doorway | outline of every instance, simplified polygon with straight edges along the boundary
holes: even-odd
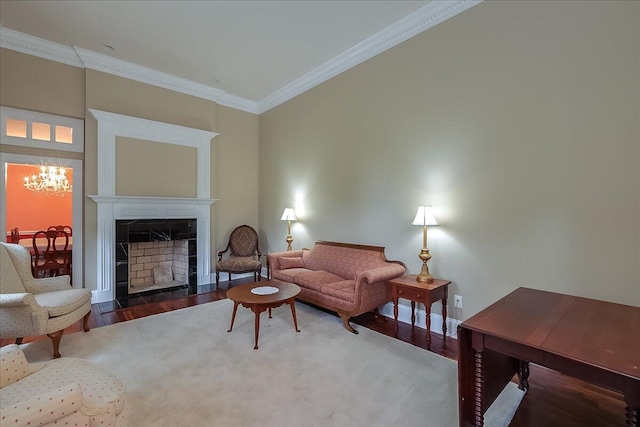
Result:
[[[24,231],[38,231],[31,228],[45,229],[50,225],[70,225],[58,222],[68,218],[73,229],[72,274],[72,286],[79,288],[83,288],[83,241],[82,237],[83,223],[83,212],[82,161],[77,159],[57,158],[6,153],[0,153],[0,166],[3,172],[0,176],[0,229],[5,235],[1,236],[2,241],[7,241],[6,235],[17,221],[24,224]],[[34,165],[38,167],[49,166],[60,168],[64,167],[66,176],[72,180],[72,190],[66,194],[31,195],[24,192],[23,197],[15,196],[20,187],[24,187],[25,180],[21,173]],[[12,210],[17,203],[24,203],[18,208]],[[70,205],[70,213],[65,205]],[[25,212],[30,212],[27,218]],[[8,223],[7,219],[13,222]]]

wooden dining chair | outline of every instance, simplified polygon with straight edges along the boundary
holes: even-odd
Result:
[[[18,227],[14,227],[16,228],[11,229],[10,239],[10,243],[17,244],[18,244],[20,239],[20,235]]]
[[[64,231],[49,230],[47,231],[42,230],[35,233],[32,238],[33,254],[33,264],[32,268],[34,277],[38,278],[52,276],[71,275],[71,253],[69,249],[69,235]]]
[[[67,233],[69,237],[72,237],[72,227],[67,225],[58,225],[54,226],[49,226],[47,230],[48,231],[63,231]],[[68,274],[72,276],[72,262],[71,251],[68,252],[70,252],[69,259],[69,265]]]
[[[47,230],[48,231],[63,231],[67,233],[71,238],[72,234],[72,227],[67,225],[66,226],[60,225],[56,225],[58,226],[49,226]]]

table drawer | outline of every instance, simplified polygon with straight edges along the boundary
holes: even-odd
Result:
[[[420,301],[424,300],[425,296],[427,295],[427,291],[418,289],[408,288],[404,288],[398,287],[397,292],[397,297],[416,301]]]

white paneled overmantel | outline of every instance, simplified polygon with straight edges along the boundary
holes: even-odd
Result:
[[[92,302],[102,302],[115,300],[115,220],[196,218],[197,222],[197,285],[210,283],[211,266],[210,261],[210,206],[218,199],[212,199],[210,192],[211,140],[219,134],[212,132],[91,109],[91,114],[98,120],[98,194],[89,196],[98,205],[96,279],[97,285]],[[116,182],[116,137],[124,137],[191,147],[197,149],[197,186],[195,198],[127,196],[119,196],[115,194]]]

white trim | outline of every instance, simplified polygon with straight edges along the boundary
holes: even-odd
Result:
[[[211,271],[210,250],[211,230],[210,207],[217,199],[210,199],[210,189],[211,141],[218,133],[112,113],[98,110],[90,109],[91,113],[98,121],[98,188],[98,195],[88,196],[98,204],[97,233],[96,291],[92,294],[94,302],[113,301],[115,296],[115,221],[119,219],[138,219],[195,218],[197,222],[197,285],[210,283]],[[197,149],[197,186],[195,198],[117,196],[115,192],[116,166],[116,136],[133,138],[156,142],[193,147]]]
[[[210,100],[229,107],[256,114],[261,114],[277,106],[384,51],[482,2],[484,0],[435,0],[323,64],[319,67],[293,81],[258,101],[251,100],[227,93],[219,89],[124,61],[105,55],[77,47],[70,47],[0,27],[0,47],[14,50],[24,53],[75,66],[93,69],[125,78]]]
[[[98,196],[115,196],[115,174],[116,170],[115,159],[115,150],[116,136],[126,137],[191,147],[197,148],[197,199],[208,199],[210,195],[210,141],[219,134],[214,132],[180,126],[167,123],[159,122],[108,112],[92,109],[88,109],[98,121],[98,167]]]
[[[0,143],[8,145],[64,151],[84,153],[84,120],[73,118],[8,107],[4,106],[0,106]],[[25,138],[7,136],[6,119],[8,118],[25,121],[27,125],[27,133]],[[31,124],[34,122],[50,124],[50,140],[46,141],[33,139]],[[64,126],[72,129],[72,143],[60,143],[55,140],[55,126]]]
[[[82,160],[62,158],[55,158],[32,155],[23,155],[0,152],[0,206],[6,206],[6,167],[7,163],[23,164],[39,164],[43,163],[54,164],[64,163],[66,167],[72,169],[74,178],[73,183],[72,206],[73,215],[72,222],[72,227],[75,231],[73,235],[72,270],[72,283],[74,288],[82,288],[84,283],[83,278],[83,192],[83,164]],[[6,236],[6,213],[5,209],[0,209],[0,229]]]
[[[71,47],[23,33],[0,26],[0,47],[8,49],[73,66],[83,68],[84,66],[74,49]]]
[[[257,112],[256,102],[227,93],[219,89],[135,64],[77,47],[73,47],[86,68],[99,71],[136,81],[213,101],[219,104],[256,114]]]
[[[259,115],[289,100],[379,54],[416,35],[421,33],[477,4],[483,0],[459,0],[455,1],[433,1],[347,50],[316,68],[265,97],[257,102]]]
[[[411,324],[411,307],[406,305],[398,304],[398,320],[409,325]],[[442,335],[442,326],[443,320],[442,315],[435,313],[431,313],[431,331]],[[457,338],[457,327],[462,321],[448,317],[447,318],[447,336]],[[426,329],[426,313],[424,309],[416,309],[416,316],[415,325],[423,329]],[[393,304],[391,301],[380,308],[380,313],[385,316],[393,320],[394,319],[393,308]]]

